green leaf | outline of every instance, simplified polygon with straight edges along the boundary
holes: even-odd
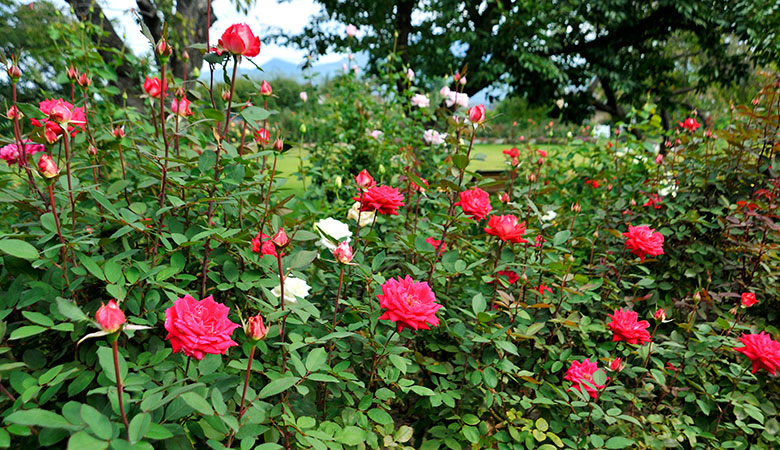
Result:
[[[222,359],[220,355],[208,354],[198,363],[198,369],[201,375],[209,375],[215,372],[222,364]]]
[[[209,402],[199,394],[195,392],[186,392],[181,397],[185,403],[194,409],[202,414],[212,416],[214,412]]]
[[[198,162],[198,168],[203,175],[214,167],[216,163],[217,157],[215,152],[211,150],[205,150],[200,156]]]
[[[605,448],[610,449],[619,449],[628,447],[633,445],[636,443],[632,440],[623,437],[615,436],[606,441]]]
[[[472,299],[472,309],[475,314],[482,312],[484,312],[487,306],[487,303],[484,297],[481,293],[477,293]]]
[[[603,386],[605,383],[607,378],[606,373],[602,370],[600,369],[593,373],[593,382],[595,385],[599,385]]]
[[[266,398],[280,393],[288,389],[297,383],[299,379],[298,377],[284,377],[270,382],[260,391],[259,396],[260,399]]]
[[[276,111],[269,111],[262,107],[256,106],[251,106],[242,110],[240,114],[243,118],[249,122],[257,122],[265,120],[272,115]]]
[[[111,439],[113,432],[111,423],[109,419],[92,406],[86,404],[82,404],[80,412],[80,415],[82,419],[88,426],[93,433],[99,438],[106,440]]]
[[[76,321],[80,321],[89,320],[88,316],[72,301],[57,297],[56,301],[58,310],[60,314],[69,319]]]
[[[290,269],[300,269],[304,268],[313,262],[319,255],[319,251],[298,251],[292,255],[288,263]]]
[[[87,270],[94,276],[101,280],[105,281],[105,277],[102,270],[94,260],[90,257],[82,253],[78,253],[78,259]]]
[[[206,118],[211,119],[217,121],[221,121],[225,118],[225,113],[222,111],[216,109],[210,108],[203,110],[203,114]]]
[[[307,356],[305,363],[306,369],[311,372],[314,372],[318,370],[326,363],[327,355],[324,348],[320,347],[311,351]]]
[[[11,332],[9,340],[13,340],[20,339],[36,335],[43,332],[47,330],[47,328],[35,325],[25,326],[18,328]]]
[[[36,248],[30,244],[24,241],[15,239],[5,239],[0,241],[0,251],[11,256],[32,261],[40,258],[40,254]]]
[[[374,408],[368,411],[368,416],[373,420],[378,423],[382,425],[392,424],[393,420],[391,416],[385,411],[379,408]]]
[[[116,383],[113,355],[112,348],[103,346],[99,348],[97,351],[99,363],[102,369],[104,374],[112,383]],[[121,353],[118,354],[119,372],[122,381],[126,378],[128,370],[126,361],[125,360]]]
[[[130,441],[133,443],[137,442],[143,439],[149,429],[151,422],[151,416],[146,413],[140,413],[135,416],[130,422],[128,432]]]
[[[22,311],[22,315],[29,320],[34,323],[46,327],[51,327],[55,325],[52,319],[45,315],[37,312],[31,311]]]
[[[6,417],[5,421],[9,423],[27,426],[37,426],[47,428],[59,428],[72,429],[76,428],[60,415],[50,411],[38,409],[31,409],[29,410],[20,410],[13,413]]]
[[[109,445],[108,442],[99,440],[95,438],[85,431],[81,431],[69,437],[67,449],[70,450],[103,450],[107,449]]]
[[[477,444],[479,441],[479,430],[475,427],[466,425],[462,428],[461,432],[466,439],[473,444]]]
[[[553,242],[554,246],[559,246],[566,242],[570,238],[571,234],[569,230],[563,230],[558,232],[554,235]]]

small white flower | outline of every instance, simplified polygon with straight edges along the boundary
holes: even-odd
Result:
[[[549,211],[541,217],[541,220],[547,222],[554,220],[557,216],[557,213],[554,211]]]
[[[432,129],[428,129],[423,134],[423,138],[426,143],[430,145],[441,145],[444,141],[447,135],[446,133],[440,133],[437,131]]]
[[[415,72],[410,68],[409,67],[406,74],[406,78],[411,81],[412,80],[415,78]]]
[[[317,243],[318,246],[324,247],[332,251],[335,249],[338,243],[344,241],[348,243],[351,239],[352,233],[349,228],[349,225],[330,217],[329,218],[323,219],[315,223],[315,230],[319,233],[321,238]]]
[[[311,288],[304,280],[290,276],[284,279],[284,287],[285,291],[284,300],[287,303],[297,303],[298,299],[303,299],[307,297]],[[281,297],[281,285],[277,285],[271,292],[277,298]]]
[[[430,105],[430,100],[426,95],[420,94],[415,94],[411,99],[410,103],[414,106],[422,108],[431,106]]]

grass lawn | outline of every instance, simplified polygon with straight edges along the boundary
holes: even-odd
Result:
[[[472,153],[472,160],[469,166],[470,170],[501,170],[506,168],[506,157],[501,151],[511,147],[511,145],[505,144],[475,144]],[[281,188],[285,190],[297,192],[302,192],[303,188],[302,180],[290,175],[298,171],[299,161],[300,149],[296,147],[288,151],[277,163],[277,172],[279,176],[287,179],[286,184]],[[550,145],[542,144],[533,146],[534,149],[539,148],[547,151],[550,156],[554,156],[566,147],[562,145]],[[526,146],[518,147],[523,151]],[[302,153],[305,159],[306,152]]]

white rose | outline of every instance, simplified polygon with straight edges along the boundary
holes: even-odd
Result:
[[[554,220],[557,216],[557,213],[554,211],[549,211],[541,217],[541,220],[544,221],[550,221]]]
[[[329,218],[323,219],[315,223],[315,228],[320,235],[321,239],[317,243],[318,246],[324,247],[332,251],[335,249],[337,244],[343,241],[349,243],[351,239],[352,233],[349,228],[349,225],[330,217]]]
[[[376,213],[376,211],[360,211],[360,202],[355,202],[349,211],[347,217],[348,219],[357,221],[359,216],[360,220],[360,226],[363,227],[370,225],[373,221]]]
[[[421,94],[415,94],[411,99],[410,101],[412,105],[418,107],[423,108],[428,107],[430,106],[430,102],[429,98],[425,95]]]
[[[298,299],[302,299],[307,297],[309,293],[310,287],[304,280],[289,276],[284,281],[284,286],[285,292],[284,301],[287,303],[297,303]],[[277,298],[281,297],[281,285],[277,285],[271,292]]]

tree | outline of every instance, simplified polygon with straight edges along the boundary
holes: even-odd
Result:
[[[704,90],[713,83],[736,83],[750,72],[752,65],[775,61],[780,53],[777,32],[780,27],[773,0],[705,0],[696,2],[615,0],[589,1],[584,0],[534,1],[381,0],[370,2],[355,0],[318,0],[324,11],[298,35],[288,37],[277,35],[276,40],[306,48],[315,55],[352,46],[369,53],[369,72],[377,72],[381,60],[395,49],[400,58],[417,72],[432,77],[468,70],[466,92],[471,95],[491,85],[507,85],[536,104],[551,105],[558,99],[564,99],[563,108],[556,112],[567,119],[579,120],[597,110],[607,112],[617,119],[625,118],[627,106],[643,101],[649,93],[662,108],[683,92]],[[333,21],[343,24],[356,24],[361,30],[357,40],[348,40],[340,27],[334,30]],[[682,69],[692,75],[683,80],[678,76]],[[691,65],[691,56],[698,61]]]

